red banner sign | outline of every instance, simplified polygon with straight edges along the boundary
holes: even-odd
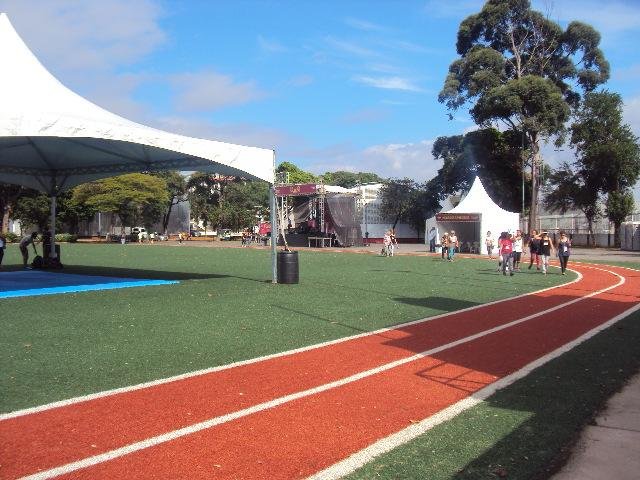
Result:
[[[436,221],[441,222],[476,222],[480,221],[480,214],[470,213],[437,213],[436,216]]]
[[[277,196],[299,196],[312,195],[316,194],[318,190],[318,186],[315,184],[294,184],[292,185],[288,185],[276,186],[275,190]]]

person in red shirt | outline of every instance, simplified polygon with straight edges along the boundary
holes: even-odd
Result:
[[[514,275],[513,241],[512,236],[507,232],[502,232],[498,241],[499,253],[502,259],[502,271],[503,275],[506,275],[506,271],[508,268],[510,276]]]

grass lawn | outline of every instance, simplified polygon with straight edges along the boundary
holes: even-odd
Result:
[[[495,273],[495,263],[484,259],[461,259],[451,264],[434,257],[399,256],[391,258],[345,253],[300,252],[300,285],[272,285],[270,252],[265,250],[153,245],[105,245],[72,244],[61,247],[65,272],[181,280],[178,285],[159,286],[0,300],[3,314],[0,321],[2,357],[0,411],[6,412],[85,394],[125,386],[344,337],[544,288],[573,278],[526,271],[511,278]],[[16,245],[8,246],[4,268],[17,269],[21,263]]]

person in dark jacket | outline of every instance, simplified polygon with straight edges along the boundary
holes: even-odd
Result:
[[[561,267],[561,271],[562,275],[566,275],[566,270],[570,254],[571,254],[571,242],[566,233],[562,232],[559,239],[557,247],[558,255]]]

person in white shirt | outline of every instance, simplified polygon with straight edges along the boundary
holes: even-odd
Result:
[[[513,242],[514,254],[514,268],[516,271],[520,271],[520,264],[522,256],[523,250],[523,238],[521,230],[517,229],[515,234]]]
[[[485,243],[490,260],[491,259],[493,259],[494,239],[492,235],[491,231],[488,231],[485,239]]]

